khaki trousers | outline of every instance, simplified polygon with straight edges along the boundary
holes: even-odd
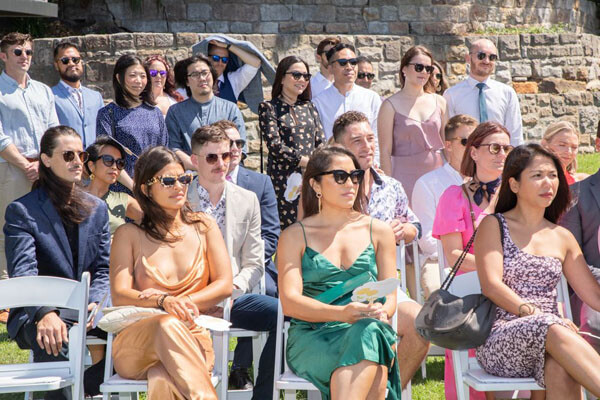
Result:
[[[429,297],[432,292],[440,288],[441,285],[439,268],[437,260],[433,261],[429,259],[425,263],[421,268],[421,286],[424,292],[425,300]]]
[[[7,262],[5,252],[5,238],[3,228],[5,224],[5,215],[6,209],[10,203],[26,194],[30,192],[32,183],[27,178],[24,172],[17,167],[7,162],[2,162],[0,165],[0,254],[0,280],[8,279],[7,266]]]

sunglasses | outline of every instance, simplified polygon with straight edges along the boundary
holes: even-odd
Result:
[[[434,67],[430,65],[427,66],[423,64],[417,63],[408,63],[408,65],[413,65],[416,72],[421,72],[424,70],[429,74],[433,73],[434,69]]]
[[[231,156],[231,152],[225,152],[220,154],[212,153],[205,155],[196,154],[197,156],[205,158],[208,164],[213,164],[217,163],[218,159],[221,158],[223,162],[227,163],[228,162],[230,161]]]
[[[478,52],[476,55],[477,59],[480,60],[484,60],[486,57],[492,62],[496,61],[498,58],[497,54],[493,54],[493,53],[488,54],[484,52]]]
[[[239,150],[245,146],[246,142],[244,139],[239,139],[235,140],[232,140],[230,141],[230,145],[232,148],[234,144]]]
[[[308,82],[311,78],[312,75],[309,73],[302,73],[297,71],[293,71],[292,72],[288,72],[284,73],[287,74],[291,75],[294,80],[298,81],[301,79],[299,78],[304,78],[304,80]]]
[[[375,74],[373,73],[369,73],[359,72],[357,75],[358,79],[364,79],[373,80],[375,76]]]
[[[437,73],[436,75],[435,73],[435,77],[437,80],[441,80],[443,76],[442,75],[441,73]]]
[[[331,62],[337,62],[341,67],[345,67],[349,62],[352,67],[356,66],[358,64],[358,60],[357,58],[353,58],[349,59],[340,58]]]
[[[84,151],[78,152],[73,151],[69,150],[71,151],[65,151],[62,153],[64,161],[68,163],[74,161],[76,156],[77,156],[82,163],[84,163],[89,159],[89,155],[88,153]]]
[[[462,146],[466,146],[467,142],[467,138],[464,138],[456,137],[449,140],[451,141],[455,141],[459,140]]]
[[[229,59],[229,57],[225,56],[224,57],[216,55],[210,55],[209,57],[215,62],[222,62],[223,64],[227,64]]]
[[[197,72],[193,72],[187,75],[188,78],[196,79],[195,80],[200,78],[205,79],[209,76],[210,72],[209,70],[203,70],[205,71]]]
[[[356,169],[350,172],[347,172],[343,170],[336,170],[326,171],[321,173],[315,176],[321,176],[325,175],[332,174],[334,179],[336,183],[341,185],[346,183],[349,177],[353,184],[360,184],[364,177],[365,171]]]
[[[31,56],[32,56],[33,52],[31,49],[27,49],[25,50],[18,48],[17,48],[13,50],[14,55],[18,57],[22,55],[24,51],[28,57]]]
[[[60,62],[64,65],[68,65],[70,60],[71,61],[76,65],[81,61],[81,57],[62,57],[61,59],[60,57]]]
[[[111,167],[116,163],[116,168],[119,170],[123,170],[126,164],[126,160],[122,158],[116,159],[113,156],[109,155],[101,155],[95,160],[93,161],[101,160],[105,166],[110,168]]]
[[[146,185],[151,186],[159,181],[163,187],[173,187],[178,181],[182,186],[186,186],[190,184],[193,178],[193,175],[189,173],[185,173],[178,176],[157,176],[147,181]]]
[[[166,75],[167,73],[167,71],[165,70],[160,70],[150,69],[149,72],[150,76],[154,78],[155,77],[160,74],[161,77]]]
[[[475,147],[487,146],[490,153],[494,155],[498,154],[502,149],[506,155],[509,153],[513,150],[514,146],[510,145],[503,145],[496,143],[491,143],[487,144],[481,144]]]

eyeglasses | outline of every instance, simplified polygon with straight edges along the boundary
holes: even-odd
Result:
[[[167,73],[167,71],[165,70],[160,70],[150,69],[149,72],[150,76],[154,78],[155,77],[156,77],[159,73],[161,77],[166,75]]]
[[[456,137],[449,140],[450,141],[455,141],[459,140],[462,146],[466,146],[467,142],[467,138],[464,138]]]
[[[373,73],[369,73],[359,72],[357,75],[358,79],[364,79],[373,80],[375,76],[375,74]]]
[[[315,176],[321,176],[325,175],[332,174],[334,179],[336,183],[341,185],[346,183],[349,177],[353,184],[359,184],[363,181],[365,171],[357,169],[349,172],[342,170],[334,170],[323,172]]]
[[[349,59],[340,58],[333,61],[332,62],[332,63],[337,62],[341,67],[345,67],[349,62],[352,67],[356,66],[358,64],[358,60],[357,58],[353,58]]]
[[[185,173],[177,176],[157,176],[147,181],[146,184],[147,186],[151,186],[159,181],[163,187],[173,187],[178,181],[182,186],[186,186],[190,184],[193,178],[193,175],[189,173]]]
[[[200,78],[205,79],[209,76],[210,72],[209,70],[202,70],[204,71],[197,72],[193,72],[187,75],[188,78],[191,78],[195,80]]]
[[[12,50],[15,56],[20,57],[23,53],[24,52],[28,57],[32,56],[33,52],[31,49],[27,49],[25,50],[20,48],[16,48]]]
[[[72,162],[75,158],[77,156],[82,163],[84,163],[88,160],[89,156],[89,155],[86,151],[77,152],[69,150],[70,151],[65,151],[62,153],[64,161],[68,163],[68,162]]]
[[[494,155],[498,154],[502,149],[506,155],[507,154],[509,153],[513,150],[514,146],[510,145],[503,145],[496,143],[490,143],[488,144],[481,144],[474,147],[478,148],[482,146],[487,146],[490,153]]]
[[[60,57],[60,62],[64,65],[68,65],[70,60],[71,61],[76,65],[81,61],[81,57],[62,57],[61,59]]]
[[[219,156],[222,160],[222,161],[226,163],[230,161],[231,156],[231,152],[225,152],[220,154],[214,153],[210,153],[205,155],[195,154],[199,157],[203,157],[205,158],[207,163],[212,165],[213,164],[217,163]]]
[[[290,72],[286,72],[285,74],[293,75],[292,76],[292,78],[297,81],[301,80],[300,79],[300,78],[304,78],[304,80],[308,82],[311,78],[312,75],[309,73],[302,73],[297,71],[294,71]]]
[[[115,163],[118,170],[123,170],[126,164],[126,160],[122,158],[116,159],[113,156],[109,155],[101,155],[95,160],[93,161],[101,160],[105,166],[111,168]]]
[[[487,57],[491,63],[497,60],[498,58],[497,54],[489,53],[490,54],[483,52],[478,52],[476,55],[477,59],[479,60],[483,60]]]
[[[235,140],[232,140],[230,141],[230,145],[232,148],[234,144],[239,150],[245,146],[246,142],[244,139],[239,139]]]
[[[220,62],[227,65],[229,58],[228,56],[221,57],[223,56],[213,55],[209,55],[210,59],[211,57],[214,62]]]
[[[438,73],[434,75],[437,80],[441,80],[443,76],[442,75],[441,73]]]
[[[434,67],[430,65],[427,66],[423,64],[419,63],[408,63],[408,65],[413,65],[416,72],[421,72],[424,70],[429,74],[430,74],[434,71]]]

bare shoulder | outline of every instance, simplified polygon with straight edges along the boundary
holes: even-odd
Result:
[[[288,246],[293,244],[297,242],[299,244],[304,244],[304,234],[303,229],[299,222],[296,222],[289,226],[281,232],[279,243],[283,243]]]
[[[576,240],[571,231],[564,227],[556,224],[551,224],[552,231],[558,236],[558,240],[562,243],[566,245],[569,250],[576,246],[578,247],[579,245]]]
[[[375,241],[386,240],[390,239],[394,240],[394,234],[392,229],[389,223],[383,221],[378,219],[369,217],[365,217],[365,219],[371,227],[373,238]]]
[[[443,110],[446,106],[446,99],[442,96],[438,94],[434,94],[435,98],[437,102]]]
[[[113,239],[113,244],[125,242],[131,242],[133,238],[140,234],[141,228],[133,223],[125,223],[118,227],[115,231]]]

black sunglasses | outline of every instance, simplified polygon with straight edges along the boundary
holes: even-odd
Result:
[[[151,186],[159,181],[163,187],[173,187],[178,181],[182,186],[186,186],[190,184],[193,178],[192,174],[188,173],[185,173],[178,176],[157,176],[147,181],[146,185]]]
[[[357,58],[353,58],[349,59],[340,58],[333,61],[331,62],[337,62],[341,67],[345,67],[349,62],[351,66],[355,66],[358,64],[358,60]]]
[[[18,57],[22,55],[24,51],[27,56],[32,56],[33,52],[31,49],[27,49],[25,50],[18,48],[17,48],[13,50],[14,55]]]
[[[67,162],[71,162],[75,159],[76,155],[82,163],[84,163],[89,159],[89,155],[88,153],[84,151],[78,152],[73,151],[69,150],[71,151],[65,151],[62,153],[64,161]]]
[[[64,65],[68,65],[70,60],[71,61],[76,65],[81,61],[81,57],[62,57],[61,59],[60,57],[60,62]]]
[[[231,152],[225,152],[220,154],[212,153],[211,153],[204,155],[197,154],[197,156],[201,157],[205,157],[206,160],[208,164],[214,164],[218,161],[219,157],[224,161],[222,162],[229,162],[231,157]]]
[[[165,76],[167,72],[166,70],[159,70],[151,69],[150,68],[149,73],[151,77],[156,77],[159,73],[161,76]]]
[[[246,142],[244,139],[238,139],[236,140],[232,140],[230,141],[230,145],[232,148],[234,144],[239,149],[243,148],[245,146]]]
[[[122,170],[124,169],[126,164],[126,160],[123,158],[115,159],[113,156],[109,155],[101,155],[95,160],[93,161],[101,160],[105,166],[111,168],[115,163],[118,170]]]
[[[309,73],[302,73],[297,71],[293,71],[291,72],[287,72],[284,74],[290,74],[294,80],[298,81],[301,79],[299,78],[304,78],[304,80],[308,82],[311,78],[312,75]]]
[[[459,140],[462,146],[466,146],[467,142],[467,138],[464,138],[456,137],[449,140],[451,141],[455,141]]]
[[[364,177],[365,171],[358,169],[348,172],[341,170],[336,170],[326,171],[321,173],[315,176],[321,176],[325,175],[332,174],[334,179],[336,183],[341,185],[346,183],[349,177],[353,184],[360,184]]]
[[[483,60],[487,57],[492,62],[496,61],[498,58],[497,54],[493,54],[493,53],[488,54],[484,52],[478,52],[476,55],[477,59],[479,60]]]
[[[372,73],[359,72],[357,75],[358,79],[365,79],[365,78],[369,80],[373,80],[376,74]]]
[[[424,70],[429,74],[430,74],[434,71],[434,67],[430,65],[427,66],[423,64],[419,63],[408,63],[408,65],[413,65],[416,72],[421,72]]]
[[[496,143],[490,143],[488,144],[481,144],[475,147],[487,146],[488,148],[489,153],[495,155],[499,153],[501,149],[503,150],[505,154],[509,154],[512,150],[515,147],[511,145],[503,145]]]
[[[211,57],[214,62],[222,62],[223,64],[227,64],[229,57],[225,56],[223,57],[216,55],[212,55],[208,56]]]

